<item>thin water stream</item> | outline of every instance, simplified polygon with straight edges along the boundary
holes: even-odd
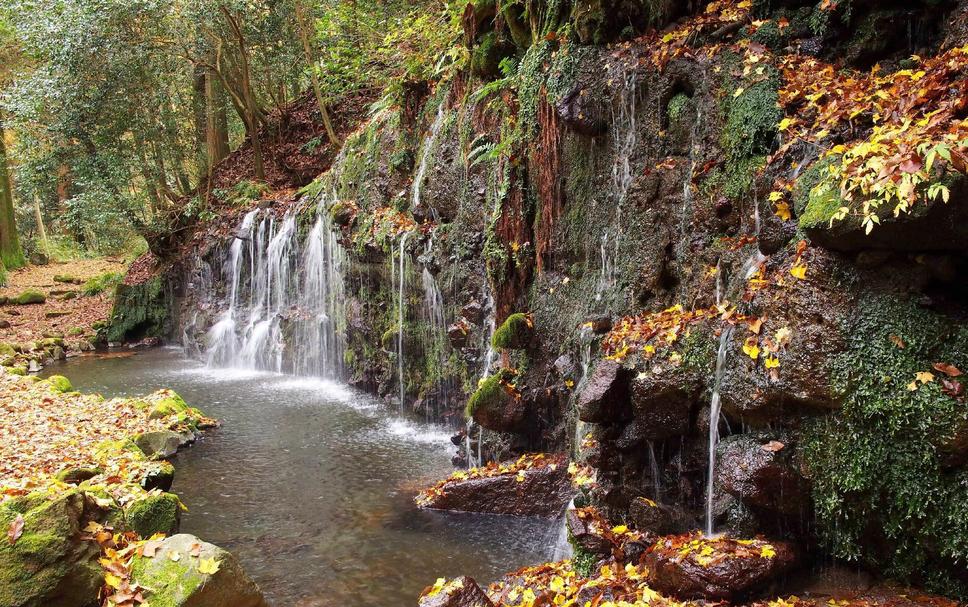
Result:
[[[232,551],[265,592],[272,605],[288,607],[364,607],[414,604],[421,590],[440,576],[470,575],[485,584],[511,569],[544,560],[548,520],[423,512],[414,507],[412,497],[419,488],[451,473],[449,431],[402,417],[385,406],[332,381],[296,378],[267,372],[208,369],[174,349],[158,349],[131,356],[83,358],[49,368],[47,372],[68,375],[79,390],[100,392],[106,396],[144,393],[168,386],[224,424],[175,457],[177,472],[173,489],[190,508],[182,517],[181,529]]]

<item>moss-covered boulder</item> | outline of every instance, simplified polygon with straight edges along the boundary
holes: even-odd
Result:
[[[163,390],[152,396],[148,401],[150,405],[149,414],[149,419],[161,419],[169,416],[188,412],[190,408],[184,400],[176,393],[170,390]]]
[[[258,586],[247,576],[234,556],[222,549],[188,534],[180,534],[165,539],[152,557],[136,557],[132,566],[132,578],[139,586],[149,589],[145,598],[155,607],[201,607],[221,605],[236,607],[265,607],[267,604]],[[175,553],[179,555],[176,561],[171,559]],[[193,550],[197,544],[201,548]]]
[[[525,349],[529,346],[534,334],[533,322],[530,315],[522,313],[516,313],[511,315],[496,329],[492,338],[492,344],[495,348],[516,350],[519,349]]]
[[[509,383],[514,377],[514,373],[507,369],[503,369],[497,373],[482,381],[476,391],[471,395],[465,408],[465,416],[486,428],[501,432],[513,431],[521,426],[526,416],[525,406],[521,398],[515,394]]]
[[[146,473],[141,482],[142,487],[149,491],[153,489],[159,489],[163,491],[170,491],[174,479],[175,469],[173,465],[166,461],[159,461]]]
[[[52,391],[60,393],[65,393],[73,391],[73,387],[69,379],[60,375],[55,375],[50,377],[46,380],[50,386]]]
[[[55,475],[56,479],[65,483],[77,485],[94,477],[101,473],[101,469],[93,467],[70,467],[62,470]]]
[[[148,337],[162,337],[170,331],[169,296],[160,277],[154,277],[138,285],[118,284],[110,322],[102,336],[109,342],[135,341]]]
[[[129,528],[141,536],[146,538],[156,533],[162,533],[169,535],[177,533],[180,522],[180,502],[176,495],[169,493],[162,493],[155,495],[150,495],[131,503],[125,511],[125,519]]]
[[[46,302],[46,295],[42,292],[32,289],[28,289],[11,298],[8,302],[15,305],[21,305],[42,304]]]
[[[35,494],[0,505],[0,529],[9,530],[23,522],[22,532],[14,541],[10,541],[6,532],[0,544],[0,607],[84,607],[96,603],[98,591],[103,582],[103,572],[98,560],[100,549],[95,542],[81,539],[81,531],[90,520],[100,521],[105,519],[107,513],[90,498],[76,490],[56,497]]]

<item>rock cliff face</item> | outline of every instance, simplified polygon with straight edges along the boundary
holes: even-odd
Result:
[[[795,84],[835,63],[857,74],[918,70],[918,62],[964,45],[963,7],[946,2],[844,2],[840,9],[809,2],[582,2],[525,15],[482,1],[469,5],[464,19],[470,67],[447,82],[403,88],[348,138],[332,169],[306,188],[296,205],[264,204],[253,227],[200,253],[193,266],[168,276],[179,328],[172,336],[205,353],[229,310],[246,364],[298,371],[306,340],[332,339],[322,370],[418,413],[463,424],[465,406],[477,425],[467,431],[458,460],[495,459],[531,450],[568,451],[597,470],[597,486],[586,495],[613,519],[627,520],[635,501],[645,497],[673,510],[681,528],[700,526],[709,508],[715,526],[797,539],[810,549],[863,560],[895,575],[918,577],[940,589],[964,591],[968,536],[964,397],[957,371],[968,367],[964,280],[968,194],[958,162],[965,137],[965,70],[952,54],[947,87],[931,103],[950,103],[953,159],[942,179],[948,201],[926,196],[912,212],[893,217],[887,208],[869,236],[856,205],[840,200],[827,150],[868,136],[872,118],[832,119],[820,139],[791,130],[835,91],[796,94]],[[304,289],[316,263],[339,312],[312,310],[293,298],[277,306],[273,289]],[[293,278],[259,295],[258,259],[265,259],[267,274]],[[312,236],[319,223],[339,241],[316,258]],[[261,318],[273,340],[255,333]],[[292,234],[280,236],[287,217],[293,219]],[[855,210],[832,220],[842,205]],[[709,476],[709,444],[716,458]]]

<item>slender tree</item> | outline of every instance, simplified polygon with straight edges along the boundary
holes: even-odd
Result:
[[[26,263],[20,243],[16,225],[12,186],[10,175],[7,164],[5,133],[2,120],[0,118],[0,258],[5,268],[11,269],[21,267]]]

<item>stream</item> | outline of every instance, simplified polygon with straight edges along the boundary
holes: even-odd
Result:
[[[223,424],[175,457],[176,476],[173,488],[190,510],[182,515],[181,529],[233,552],[261,587],[272,605],[307,607],[414,605],[422,589],[439,577],[470,575],[484,585],[511,569],[545,560],[550,520],[420,511],[411,499],[419,489],[451,473],[449,430],[404,418],[380,402],[337,383],[262,372],[209,369],[172,347],[139,352],[80,358],[48,368],[46,373],[68,375],[77,390],[99,392],[106,397],[143,394],[168,386]]]

